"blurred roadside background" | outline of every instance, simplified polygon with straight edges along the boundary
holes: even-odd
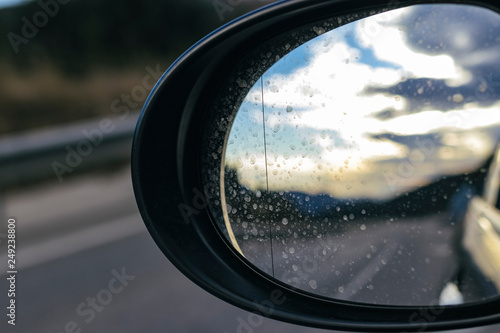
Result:
[[[154,68],[158,65],[162,72],[191,45],[216,28],[238,16],[271,1],[231,1],[239,5],[230,5],[223,1],[217,7],[211,0],[165,1],[142,0],[122,1],[73,0],[45,1],[25,1],[18,5],[4,8],[0,11],[0,33],[2,40],[0,47],[0,98],[2,102],[2,111],[0,117],[0,134],[10,133],[71,122],[98,116],[107,116],[111,113],[110,106],[112,101],[123,93],[129,93],[137,84],[141,85],[148,66]]]
[[[0,220],[0,301],[4,310],[7,305],[7,218],[15,218],[17,227],[16,326],[8,325],[5,313],[1,313],[0,332],[189,332],[302,333],[327,332],[261,318],[256,320],[247,312],[226,304],[202,290],[180,274],[159,251],[148,234],[137,211],[130,181],[129,159],[132,134],[139,112],[152,86],[173,61],[195,42],[216,28],[245,13],[275,1],[257,0],[236,1],[216,0],[155,1],[151,0],[108,1],[88,0],[0,1]],[[486,327],[462,332],[497,332],[499,327]]]

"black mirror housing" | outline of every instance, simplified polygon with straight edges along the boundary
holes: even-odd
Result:
[[[435,4],[437,1],[340,0],[301,0],[279,2],[238,19],[214,32],[196,44],[175,62],[157,83],[146,103],[137,126],[132,153],[132,174],[135,194],[142,217],[152,237],[163,253],[181,272],[198,285],[217,297],[242,308],[270,318],[313,327],[351,331],[391,332],[458,329],[500,322],[499,297],[472,304],[442,307],[436,302],[423,307],[375,305],[330,299],[296,289],[264,273],[251,264],[232,246],[218,226],[220,218],[209,208],[220,200],[220,160],[222,152],[212,149],[215,141],[221,149],[236,109],[218,107],[221,99],[236,108],[252,85],[277,59],[291,50],[282,46],[288,44],[293,46],[316,36],[314,27],[322,25],[331,29],[349,22],[389,10],[417,4]],[[471,1],[439,1],[439,3],[456,3],[480,6],[500,13],[500,6],[493,0]],[[204,172],[204,168],[216,170],[210,173]],[[216,134],[207,139],[206,132]],[[272,57],[266,56],[272,48]]]

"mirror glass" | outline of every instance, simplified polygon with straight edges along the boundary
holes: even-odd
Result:
[[[500,19],[498,13],[474,6],[444,5],[418,5],[390,11],[347,24],[328,32],[319,27],[312,27],[318,36],[283,56],[252,87],[236,114],[228,135],[222,162],[222,201],[227,235],[231,243],[248,261],[267,274],[294,288],[330,298],[364,303],[390,305],[451,305],[477,301],[497,296],[500,289],[500,215],[498,201],[500,163],[492,163],[500,133]]]

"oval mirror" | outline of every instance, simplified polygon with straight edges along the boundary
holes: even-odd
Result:
[[[237,112],[227,137],[223,160],[221,186],[226,233],[233,247],[261,271],[294,288],[329,298],[372,304],[397,305],[462,304],[498,296],[500,288],[500,213],[498,209],[498,169],[492,161],[500,135],[500,18],[495,12],[473,6],[440,4],[436,5],[417,5],[371,16],[327,32],[316,28],[317,37],[295,49],[275,63],[253,86]]]

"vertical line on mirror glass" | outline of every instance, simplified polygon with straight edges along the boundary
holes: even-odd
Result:
[[[260,79],[261,83],[261,100],[263,120],[263,126],[264,146],[265,160],[266,180],[266,184],[267,188],[266,193],[269,194],[269,180],[268,175],[267,152],[266,132],[265,121],[265,117],[264,96],[263,81],[263,77],[262,75]],[[274,272],[274,266],[273,243],[273,238],[272,233],[271,220],[268,221],[269,227],[269,232],[271,252],[271,260],[272,276],[274,277],[275,273]]]
[[[265,123],[265,112],[264,101],[263,82],[263,77],[261,77],[261,102],[262,106],[263,122],[264,143],[265,159],[266,181],[267,191],[268,193],[269,191],[269,186],[268,173],[267,154],[266,132]]]

